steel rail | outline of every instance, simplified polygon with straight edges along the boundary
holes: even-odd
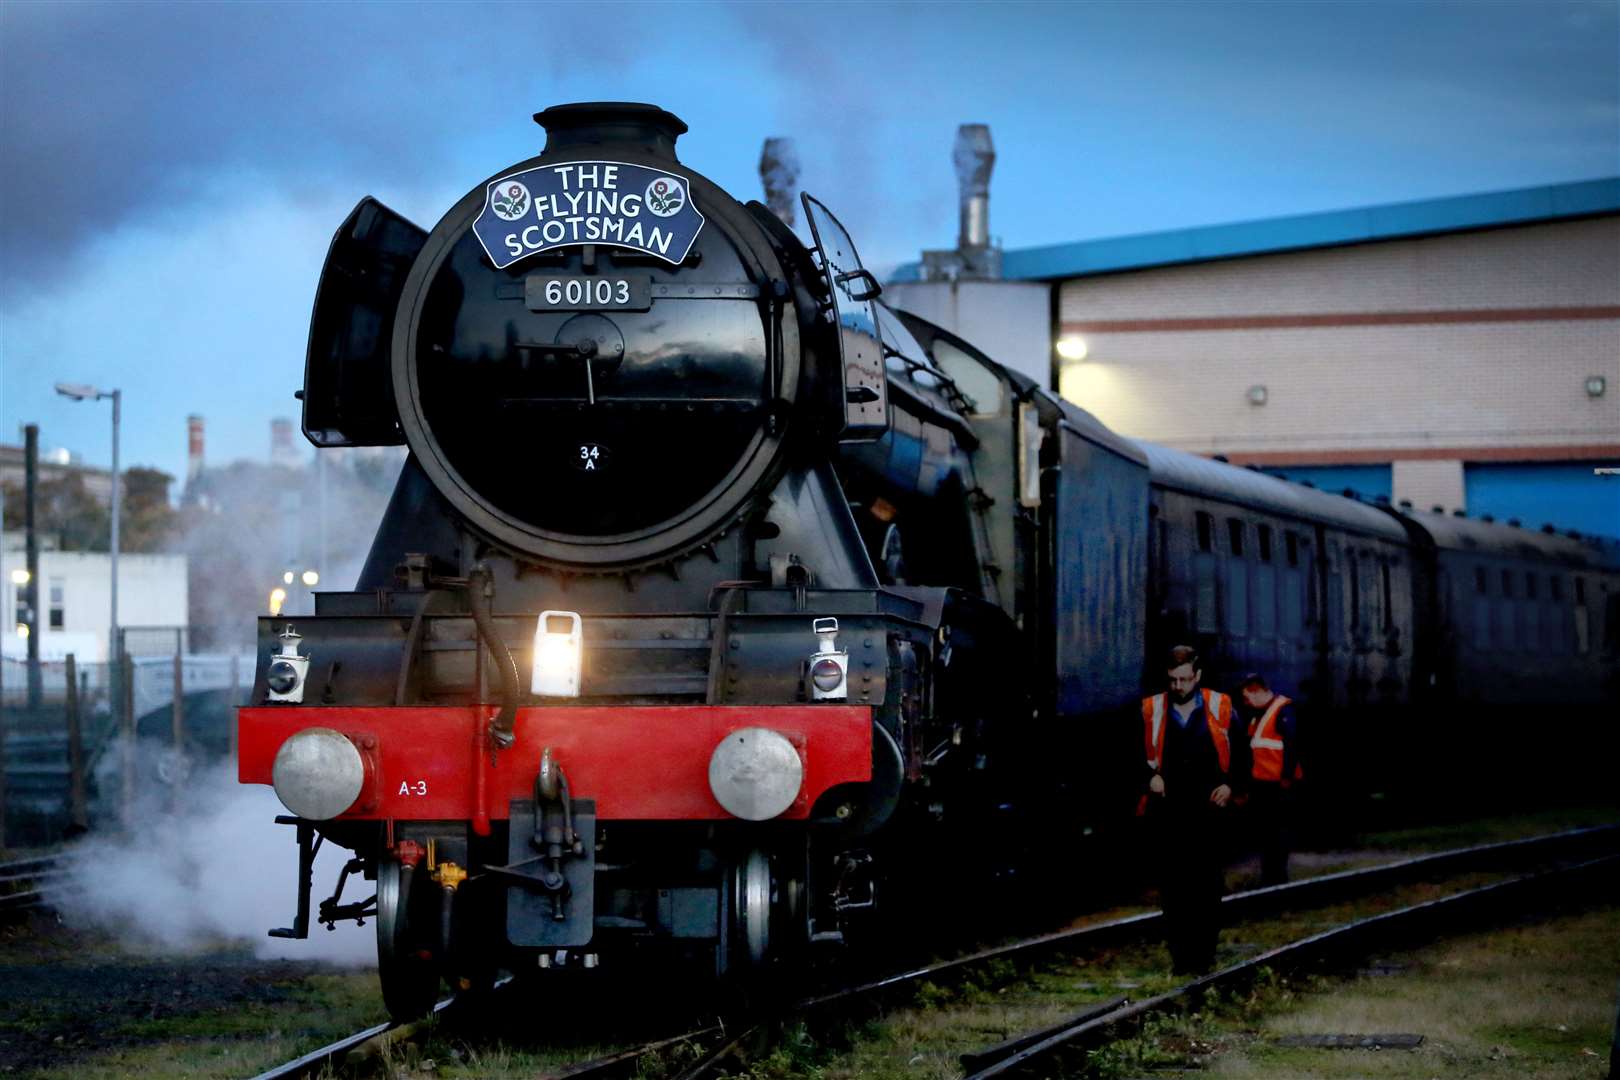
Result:
[[[45,893],[41,889],[0,895],[0,912],[17,912],[45,905]]]
[[[376,1039],[393,1034],[398,1038],[406,1038],[413,1034],[420,1021],[405,1022],[385,1021],[363,1029],[256,1075],[252,1080],[293,1080],[312,1075],[330,1065],[335,1066],[341,1057]],[[462,996],[452,995],[437,1001],[425,1019],[436,1017],[466,999]],[[490,991],[499,991],[513,981],[510,975],[496,981]]]
[[[1513,858],[1620,838],[1620,826],[1592,826],[1517,840],[1504,840],[1409,857],[1387,863],[1232,894],[1220,900],[1226,917],[1249,918],[1292,905],[1319,905],[1378,886],[1471,863],[1485,863],[1503,857]],[[1051,933],[955,957],[804,999],[777,1016],[798,1015],[927,980],[991,960],[1025,957],[1084,943],[1088,946],[1146,938],[1162,924],[1164,912],[1144,912]],[[708,1074],[742,1042],[741,1035],[685,1073],[679,1080],[695,1080]],[[611,1069],[594,1070],[577,1075],[606,1075]]]
[[[1222,899],[1228,912],[1246,914],[1307,899],[1315,901],[1458,864],[1620,837],[1619,825],[1583,828],[1548,835],[1449,850],[1235,894]],[[1158,926],[1163,913],[1151,911],[1034,937],[884,976],[843,989],[801,999],[782,1015],[800,1014],[912,984],[991,960],[1034,953],[1083,941],[1088,944],[1145,936]],[[725,1034],[726,1028],[722,1023],[655,1040],[543,1074],[552,1080],[582,1080],[611,1075],[672,1047]],[[253,1080],[288,1080],[309,1076],[370,1041],[411,1026],[386,1021],[354,1033],[262,1073]],[[681,1080],[697,1080],[734,1053],[742,1043],[768,1023],[763,1021],[747,1026],[681,1074]],[[437,1002],[430,1015],[437,1016],[458,1000],[453,996]],[[509,976],[497,988],[511,981]]]
[[[1022,1039],[1009,1040],[1017,1046],[976,1072],[969,1073],[963,1080],[989,1080],[1090,1038],[1103,1038],[1116,1025],[1162,1011],[1202,992],[1248,978],[1262,967],[1295,967],[1327,951],[1390,938],[1438,915],[1466,914],[1471,907],[1505,906],[1535,888],[1620,867],[1620,855],[1610,854],[1569,866],[1519,876],[1351,922],[1272,949],[1244,961],[1142,1001],[1123,1005],[1101,1015],[1090,1009],[1067,1022],[1029,1035],[1045,1037],[1033,1042]],[[996,1056],[994,1046],[963,1057],[977,1063]]]
[[[60,854],[52,854],[0,863],[0,875],[21,874],[31,870],[45,870],[54,869],[65,857]]]

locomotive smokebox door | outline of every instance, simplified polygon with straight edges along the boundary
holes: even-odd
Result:
[[[576,799],[572,801],[572,828],[578,839],[577,854],[569,853],[560,861],[561,887],[544,879],[552,864],[533,842],[537,832],[536,804],[529,800],[510,802],[509,864],[499,876],[511,883],[507,891],[507,937],[512,945],[520,947],[569,948],[589,945],[594,933],[595,800]],[[531,880],[517,884],[519,877]]]

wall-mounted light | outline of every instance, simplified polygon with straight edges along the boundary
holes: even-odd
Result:
[[[1247,399],[1251,405],[1262,406],[1266,404],[1268,399],[1268,391],[1266,386],[1262,384],[1257,384],[1250,387],[1247,392]]]
[[[1585,390],[1588,396],[1594,398],[1600,397],[1606,392],[1606,378],[1601,375],[1591,375],[1585,379]]]
[[[285,570],[282,576],[283,583],[289,585],[293,584],[295,577],[294,571],[290,570]]]
[[[319,575],[317,571],[311,569],[303,571],[301,578],[304,585],[311,588],[319,583]]]
[[[1089,348],[1085,339],[1079,335],[1071,334],[1059,338],[1055,346],[1058,356],[1065,361],[1081,361],[1086,359],[1089,354]]]
[[[10,571],[10,578],[13,584],[20,586],[27,585],[30,579],[30,574],[28,570],[23,568],[17,568]]]

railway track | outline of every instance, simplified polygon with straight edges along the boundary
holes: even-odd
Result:
[[[49,906],[53,883],[58,883],[71,872],[63,855],[47,855],[0,864],[0,919],[14,918],[27,911]]]
[[[1585,878],[1610,880],[1620,865],[1620,854],[1610,854],[1562,867],[1531,873],[1461,891],[1366,918],[1354,920],[1265,951],[1246,960],[1138,1002],[1123,1000],[1084,1011],[1054,1025],[1024,1033],[994,1046],[964,1055],[965,1080],[989,1080],[1042,1064],[1063,1053],[1107,1041],[1115,1031],[1157,1013],[1168,1012],[1207,993],[1251,980],[1263,969],[1292,970],[1327,954],[1338,952],[1362,954],[1414,932],[1444,925],[1449,932],[1461,925],[1477,925],[1478,916],[1502,913],[1532,898],[1545,898],[1552,890],[1579,887]]]
[[[1223,921],[1229,924],[1281,910],[1317,907],[1442,873],[1505,869],[1555,857],[1580,859],[1574,867],[1511,879],[1339,927],[1267,952],[1143,1002],[1113,1001],[1104,1012],[1095,1007],[1055,1028],[1031,1032],[982,1051],[965,1064],[985,1076],[1000,1075],[1069,1045],[1081,1045],[1116,1026],[1213,988],[1246,978],[1262,965],[1278,966],[1415,924],[1424,918],[1446,917],[1468,906],[1507,902],[1549,882],[1571,880],[1558,874],[1593,873],[1620,865],[1619,825],[1579,829],[1543,836],[1460,848],[1229,895],[1223,899]],[[788,1008],[739,1027],[717,1024],[665,1036],[543,1074],[556,1080],[583,1080],[624,1075],[682,1045],[708,1046],[707,1054],[678,1075],[678,1080],[699,1080],[750,1056],[784,1021],[867,1002],[1002,960],[1032,960],[1049,953],[1149,939],[1159,934],[1163,913],[1151,911],[1028,938],[893,973],[838,990],[801,999]],[[347,1054],[383,1039],[406,1040],[415,1033],[396,1025],[379,1023],[259,1075],[255,1080],[295,1080],[341,1064]],[[455,999],[437,1004],[434,1015],[443,1015]]]

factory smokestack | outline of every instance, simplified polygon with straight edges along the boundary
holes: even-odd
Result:
[[[271,435],[270,458],[272,464],[296,468],[300,464],[295,447],[293,435],[294,428],[291,420],[287,418],[275,418],[270,421]]]
[[[955,249],[923,251],[919,275],[921,281],[997,280],[1001,278],[1002,251],[992,243],[989,228],[989,183],[996,156],[987,124],[961,124],[958,129],[952,157],[959,188],[959,235]]]
[[[764,142],[759,167],[767,207],[792,229],[796,222],[796,205],[800,165],[793,139],[783,137],[767,137]]]
[[[187,486],[194,484],[203,470],[205,463],[204,418],[199,415],[193,414],[187,416],[188,450],[187,473]]]
[[[960,214],[959,247],[963,249],[988,247],[990,242],[988,219],[989,181],[996,158],[988,126],[984,124],[964,124],[959,126],[953,153],[953,160],[959,184]]]

